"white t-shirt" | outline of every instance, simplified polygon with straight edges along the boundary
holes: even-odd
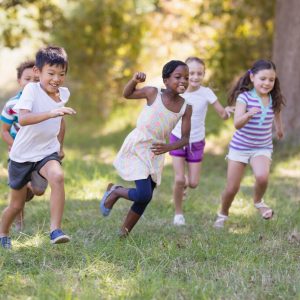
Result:
[[[54,117],[36,124],[22,126],[18,132],[15,139],[9,155],[10,159],[19,163],[26,162],[36,162],[55,152],[59,152],[60,148],[60,144],[57,138],[60,130],[61,122],[61,117]],[[21,96],[14,108],[14,110],[26,109],[34,113],[46,112],[61,107],[63,107],[68,100],[70,95],[68,88],[62,87],[59,88],[59,92],[61,101],[56,103],[41,87],[39,82],[35,83],[28,83],[25,87]]]
[[[218,100],[216,96],[210,88],[201,86],[198,90],[191,92],[186,92],[181,96],[184,97],[188,104],[192,105],[192,110],[193,108],[191,119],[191,125],[190,138],[189,142],[192,143],[202,141],[205,137],[205,121],[207,110],[208,104],[212,104]],[[174,129],[173,128],[172,134],[181,139],[181,130],[182,120],[181,118]]]

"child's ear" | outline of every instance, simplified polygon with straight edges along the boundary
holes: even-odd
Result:
[[[33,67],[34,77],[35,77],[34,80],[36,82],[40,81],[39,80],[40,71],[39,70],[36,66]]]
[[[253,82],[254,78],[254,76],[252,72],[251,72],[249,77],[250,77],[251,82]]]
[[[35,66],[33,66],[33,70],[35,74],[35,75],[39,75],[39,69]]]

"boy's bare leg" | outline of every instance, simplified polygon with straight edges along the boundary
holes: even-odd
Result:
[[[64,208],[65,199],[64,180],[64,176],[62,168],[59,162],[55,160],[51,160],[46,163],[39,171],[42,176],[46,178],[49,184],[51,189],[50,200],[50,213],[51,219],[50,230],[51,232],[56,229],[61,228],[61,225]]]
[[[22,231],[24,227],[24,207],[19,214],[17,216],[15,220],[15,227],[17,231]]]
[[[22,210],[24,207],[26,197],[27,193],[27,186],[25,185],[22,189],[18,190],[11,189],[10,198],[10,202],[8,206],[3,210],[1,218],[0,227],[0,237],[7,236],[9,235],[9,232],[11,225],[16,217]]]

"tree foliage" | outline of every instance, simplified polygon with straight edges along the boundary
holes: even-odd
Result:
[[[247,70],[255,60],[262,58],[270,59],[272,56],[272,49],[273,29],[275,9],[275,1],[237,0],[212,0],[208,1],[203,1],[199,6],[198,14],[194,18],[198,23],[200,27],[209,25],[212,30],[211,36],[214,43],[209,44],[206,50],[209,54],[207,58],[209,66],[213,69],[213,79],[215,83],[222,87],[226,87],[231,82],[233,78],[241,72]]]
[[[0,8],[0,44],[6,47],[13,48],[18,48],[24,39],[34,39],[38,38],[47,41],[49,37],[48,33],[50,32],[56,22],[61,19],[62,13],[61,9],[57,5],[55,0],[2,0]]]
[[[131,74],[142,46],[141,43],[144,30],[142,17],[143,13],[138,13],[134,1],[130,0],[103,0],[99,1],[89,0],[68,1],[68,13],[56,25],[53,29],[52,34],[53,39],[56,43],[64,46],[68,53],[70,61],[70,73],[73,85],[73,88],[76,92],[76,97],[82,101],[85,108],[89,108],[101,113],[104,113],[109,110],[116,98],[120,98],[120,89]]]
[[[142,70],[156,72],[169,59],[184,59],[189,55],[198,55],[206,60],[210,85],[225,89],[235,76],[249,68],[253,61],[260,58],[271,58],[275,1],[237,0],[121,0],[14,0],[2,0],[0,11],[1,36],[0,41],[4,45],[12,48],[17,47],[24,38],[33,38],[63,46],[68,51],[70,62],[70,83],[76,104],[90,111],[105,113],[120,97],[120,90],[137,65],[142,65]]]

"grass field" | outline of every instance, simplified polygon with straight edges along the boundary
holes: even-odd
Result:
[[[26,205],[26,227],[23,233],[12,232],[13,251],[0,251],[0,299],[202,299],[300,299],[300,155],[299,146],[290,148],[284,144],[276,144],[269,187],[265,198],[275,211],[275,217],[269,223],[263,220],[253,206],[251,198],[253,181],[250,170],[246,174],[232,208],[230,218],[224,230],[216,231],[212,226],[219,204],[219,196],[225,184],[226,166],[224,159],[226,148],[232,129],[231,124],[223,125],[220,130],[216,121],[210,116],[206,152],[200,185],[197,189],[188,191],[188,196],[184,204],[187,226],[176,229],[172,224],[173,212],[172,195],[172,168],[167,157],[162,185],[155,191],[155,195],[144,216],[126,240],[120,240],[116,234],[129,207],[130,203],[123,199],[116,204],[109,218],[101,218],[98,207],[100,198],[108,182],[121,182],[112,166],[112,161],[124,138],[134,125],[137,111],[134,102],[123,111],[116,111],[107,123],[100,121],[91,124],[69,119],[65,147],[66,157],[63,163],[67,196],[63,229],[73,237],[70,244],[52,246],[49,242],[49,191],[43,197],[37,197]],[[8,196],[5,146],[1,142],[0,201],[1,210],[6,206]]]

